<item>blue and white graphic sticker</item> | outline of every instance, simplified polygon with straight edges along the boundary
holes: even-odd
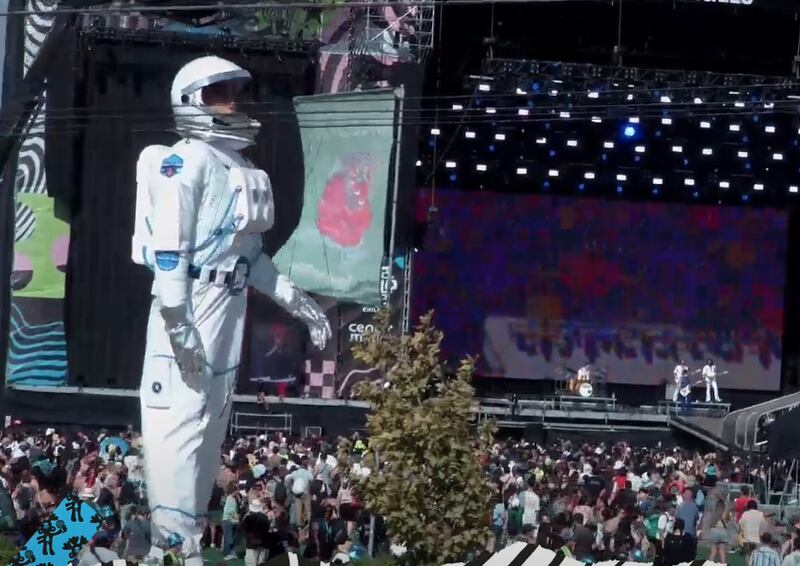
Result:
[[[176,154],[173,154],[162,161],[160,171],[163,176],[170,178],[180,173],[184,165],[184,162],[182,158]]]
[[[155,256],[156,258],[156,264],[159,269],[166,272],[174,270],[178,266],[179,260],[179,254],[175,252],[156,252]]]

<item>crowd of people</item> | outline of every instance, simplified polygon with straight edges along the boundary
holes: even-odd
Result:
[[[369,526],[374,527],[373,546],[381,550],[388,547],[381,518],[372,522],[349,486],[349,476],[337,473],[336,445],[324,439],[291,439],[282,434],[235,439],[224,444],[220,469],[208,510],[205,545],[220,550],[226,559],[244,558],[246,566],[255,566],[287,550],[326,562],[343,563],[364,554],[369,543]],[[6,520],[5,531],[15,533],[15,544],[22,546],[69,491],[93,505],[104,518],[103,528],[93,537],[78,565],[85,566],[121,558],[141,562],[157,560],[166,564],[179,563],[181,540],[168,541],[169,551],[155,558],[151,552],[152,541],[143,472],[145,452],[140,435],[132,430],[115,436],[103,431],[94,437],[81,432],[69,436],[48,428],[42,435],[19,431],[2,436],[0,462],[0,516]],[[355,437],[353,473],[369,473],[365,442]]]
[[[485,549],[492,551],[517,541],[536,543],[586,562],[613,559],[654,562],[669,566],[696,559],[699,540],[708,548],[708,559],[726,564],[730,552],[743,553],[751,566],[800,566],[800,520],[793,520],[784,531],[759,509],[764,469],[751,468],[735,457],[670,450],[559,441],[544,446],[512,440],[495,444],[483,463],[496,500],[487,511],[493,534]],[[281,553],[291,551],[326,562],[346,563],[367,553],[373,527],[372,545],[377,553],[400,549],[390,544],[383,521],[368,514],[352,489],[350,475],[341,473],[337,457],[338,439],[294,439],[278,433],[229,440],[223,447],[220,470],[209,506],[205,539],[207,547],[217,549],[226,560],[244,558],[246,566],[256,566]],[[16,544],[23,545],[67,492],[74,492],[97,508],[106,521],[78,561],[81,566],[123,558],[135,561],[159,560],[165,564],[179,563],[180,540],[169,541],[170,551],[155,560],[153,555],[142,463],[146,454],[139,434],[131,430],[121,434],[65,434],[49,429],[39,433],[9,431],[0,441],[0,516],[7,532],[16,532]],[[352,473],[366,476],[375,470],[366,439],[353,438]],[[732,495],[731,485],[747,484]]]
[[[759,510],[759,496],[765,492],[765,468],[753,467],[739,458],[710,453],[702,455],[678,449],[669,450],[638,448],[622,444],[612,446],[558,442],[547,447],[511,442],[496,445],[487,463],[496,491],[492,515],[493,549],[517,541],[533,542],[564,553],[581,561],[620,560],[651,562],[666,566],[692,561],[698,557],[698,542],[708,547],[708,560],[727,564],[731,552],[741,553],[750,566],[800,566],[800,520],[794,520],[782,530],[773,519]]]

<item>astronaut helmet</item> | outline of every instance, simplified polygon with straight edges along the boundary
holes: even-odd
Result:
[[[232,62],[216,56],[204,56],[191,61],[180,69],[174,78],[171,89],[171,102],[178,132],[186,137],[197,138],[207,141],[218,140],[228,140],[240,147],[244,147],[254,144],[261,124],[249,117],[237,107],[237,97],[252,78],[250,72]]]

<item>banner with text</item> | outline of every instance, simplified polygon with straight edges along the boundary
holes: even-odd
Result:
[[[276,265],[302,288],[312,292],[359,304],[375,306],[380,304],[380,269],[385,256],[386,219],[389,188],[394,180],[390,167],[393,151],[396,96],[393,90],[383,90],[295,98],[295,106],[301,131],[305,166],[304,206],[299,224],[294,234],[274,258]]]

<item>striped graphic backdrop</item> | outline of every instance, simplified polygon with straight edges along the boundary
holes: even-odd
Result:
[[[7,385],[62,385],[66,383],[67,368],[66,345],[63,318],[64,277],[69,234],[68,226],[55,218],[52,199],[48,196],[44,163],[45,153],[45,106],[32,118],[33,122],[29,135],[23,141],[19,150],[15,186],[15,234],[14,265],[12,273],[12,297],[8,363],[6,381]],[[28,72],[53,24],[54,16],[47,13],[58,5],[58,0],[28,0],[26,9],[35,13],[26,17],[24,36],[24,74]]]

